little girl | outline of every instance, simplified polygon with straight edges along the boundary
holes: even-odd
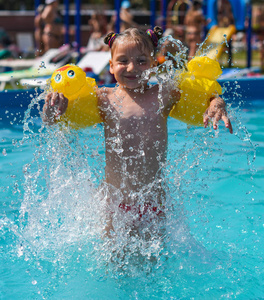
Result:
[[[144,71],[156,66],[155,51],[158,44],[158,40],[162,35],[162,29],[157,27],[153,30],[142,31],[136,28],[130,28],[119,34],[109,33],[105,39],[111,50],[110,71],[114,76],[118,84],[115,88],[108,88],[104,87],[97,90],[98,102],[101,116],[104,123],[105,141],[105,156],[106,160],[105,175],[105,181],[110,190],[114,191],[109,197],[113,202],[114,194],[118,194],[118,207],[125,212],[133,211],[141,217],[147,212],[151,212],[156,215],[162,215],[162,205],[165,199],[165,194],[162,182],[162,170],[166,162],[167,142],[167,120],[172,107],[180,98],[180,93],[176,86],[164,83],[160,91],[158,84],[151,87],[142,77]],[[62,94],[54,93],[48,93],[44,109],[44,121],[52,123],[67,110],[68,101]],[[211,98],[211,103],[204,116],[204,123],[206,128],[209,118],[214,118],[213,127],[217,129],[217,123],[221,118],[232,134],[232,126],[226,115],[225,104],[221,98]],[[142,194],[144,199],[142,204]]]

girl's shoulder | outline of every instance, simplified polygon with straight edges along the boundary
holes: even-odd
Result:
[[[97,87],[96,91],[98,99],[99,98],[103,98],[107,97],[113,93],[114,88],[106,87]]]
[[[107,87],[101,87],[96,89],[96,92],[98,100],[98,105],[101,106],[101,107],[110,105],[111,99],[113,96],[115,90],[114,86],[113,88]]]

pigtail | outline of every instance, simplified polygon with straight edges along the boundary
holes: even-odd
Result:
[[[108,45],[109,47],[110,48],[111,48],[113,43],[115,39],[118,35],[117,33],[111,32],[109,33],[108,33],[104,39],[104,43]]]
[[[163,29],[161,27],[157,26],[155,26],[153,32],[154,30],[154,34],[157,36],[158,40],[162,38],[163,34]]]
[[[150,37],[155,48],[156,47],[158,46],[158,42],[161,37],[162,37],[163,31],[161,27],[157,26],[156,26],[153,31],[150,29],[146,30],[146,32]]]

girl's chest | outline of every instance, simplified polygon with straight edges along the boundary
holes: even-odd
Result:
[[[163,114],[164,106],[163,104],[157,101],[146,101],[138,102],[131,100],[133,101],[111,101],[108,106],[107,113],[107,118],[114,119],[119,121],[123,121],[127,119],[131,119],[137,121],[152,120],[157,119]]]
[[[123,142],[128,137],[132,136],[134,137],[139,136],[143,137],[143,136],[147,137],[157,133],[162,132],[166,130],[166,118],[164,118],[162,113],[159,112],[157,108],[147,109],[143,107],[139,107],[132,105],[126,107],[123,109],[117,109],[116,107],[112,107],[109,110],[110,115],[106,119],[106,124],[112,135],[118,135],[122,136]]]

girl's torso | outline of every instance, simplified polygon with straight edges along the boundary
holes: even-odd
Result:
[[[104,122],[105,128],[106,176],[106,181],[110,184],[122,191],[123,195],[127,196],[131,192],[137,192],[145,186],[159,181],[161,177],[161,171],[166,161],[167,141],[167,119],[170,109],[168,104],[158,100],[158,87],[154,87],[143,94],[139,92],[135,97],[119,95],[117,89],[106,89],[104,97],[100,97],[99,104]],[[130,199],[124,201],[130,202]]]

